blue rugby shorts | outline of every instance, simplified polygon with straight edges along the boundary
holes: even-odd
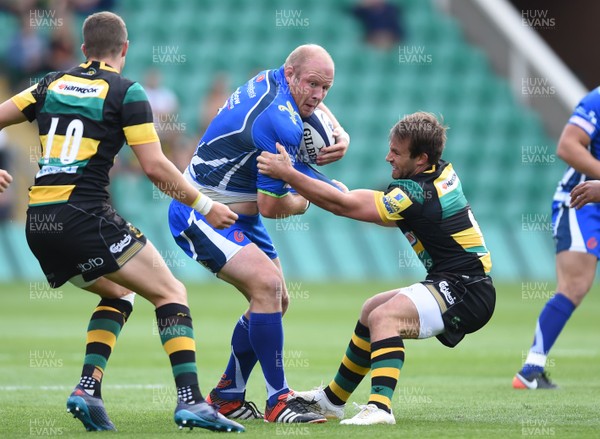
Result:
[[[172,235],[177,243],[189,257],[197,261],[214,273],[218,273],[229,260],[240,250],[245,246],[254,243],[271,259],[279,257],[259,215],[238,215],[238,220],[231,227],[224,229],[216,229],[206,222],[205,217],[191,208],[173,199],[169,208],[169,224]]]
[[[570,251],[590,253],[600,259],[600,204],[595,203],[586,205],[579,209],[569,208],[565,202],[555,200],[552,205],[552,220],[553,234],[556,246],[556,253],[564,251]]]

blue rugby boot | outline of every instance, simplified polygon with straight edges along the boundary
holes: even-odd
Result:
[[[217,407],[204,401],[198,403],[190,404],[179,402],[176,407],[174,415],[175,423],[181,428],[187,427],[191,429],[195,427],[203,428],[214,431],[227,432],[244,432],[245,428],[236,422],[228,419],[219,412]]]
[[[92,396],[85,392],[84,388],[78,385],[74,390],[67,400],[67,411],[82,422],[87,431],[94,431],[117,430],[111,421],[105,409],[102,398]]]

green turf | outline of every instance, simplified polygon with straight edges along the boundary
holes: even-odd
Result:
[[[577,311],[553,350],[548,369],[552,377],[561,387],[559,391],[516,392],[510,385],[513,374],[518,369],[531,341],[535,319],[554,285],[547,283],[518,283],[498,286],[498,302],[494,318],[481,332],[467,337],[456,349],[445,348],[434,339],[406,342],[406,361],[393,402],[397,425],[366,427],[341,426],[335,421],[320,425],[273,425],[258,421],[248,422],[245,437],[377,437],[442,438],[570,437],[574,438],[599,437],[600,381],[598,374],[600,351],[597,314],[600,304],[597,287],[588,295],[582,308]],[[87,322],[97,299],[68,285],[58,290],[48,290],[41,282],[1,285],[0,331],[3,337],[0,355],[0,437],[66,436],[86,436],[82,425],[65,413],[65,401],[80,373]],[[188,437],[188,432],[177,431],[172,419],[175,398],[170,371],[155,328],[152,306],[138,298],[135,311],[122,333],[107,370],[103,392],[108,411],[119,430],[118,437]],[[294,300],[285,321],[287,378],[293,388],[304,390],[330,380],[345,349],[363,300],[372,294],[395,286],[378,283],[319,285],[289,282],[290,291]],[[217,381],[228,357],[231,330],[244,305],[240,295],[223,283],[189,286],[199,354],[200,385],[206,392]],[[249,383],[248,397],[264,407],[265,392],[260,370],[256,369]],[[368,380],[364,380],[350,402],[365,403],[368,395]],[[192,435],[214,434],[196,428]],[[355,413],[351,403],[348,412]]]

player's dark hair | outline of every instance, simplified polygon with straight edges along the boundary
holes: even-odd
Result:
[[[82,32],[88,58],[102,59],[101,58],[118,56],[127,40],[128,35],[125,23],[122,18],[115,14],[110,12],[103,11],[91,15],[87,17],[83,24]]]
[[[441,121],[432,113],[419,111],[405,116],[391,128],[389,138],[399,141],[410,140],[409,149],[412,159],[423,153],[428,154],[428,163],[433,164],[437,163],[441,157],[447,139],[446,132],[447,128],[443,123],[443,117]]]

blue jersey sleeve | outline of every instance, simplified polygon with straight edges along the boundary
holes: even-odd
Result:
[[[325,182],[329,184],[337,189],[342,190],[338,186],[334,184],[332,180],[322,173],[312,167],[308,164],[298,161],[294,163],[294,168],[300,172],[314,179],[319,180]]]
[[[257,180],[256,184],[258,192],[277,197],[281,197],[287,195],[289,189],[284,181],[272,178],[266,175],[257,172]],[[271,143],[264,142],[266,143],[262,145],[255,143],[259,150],[267,151],[272,153],[276,153],[275,140]]]
[[[297,122],[292,123],[289,114],[285,115],[276,107],[272,107],[257,118],[252,129],[252,139],[255,146],[260,152],[265,151],[273,153],[277,153],[276,146],[277,142],[284,146],[291,156],[295,156],[302,134],[302,125],[299,116]],[[282,180],[274,179],[263,174],[257,173],[257,191],[276,197],[281,197],[289,194],[289,185]]]
[[[583,98],[574,111],[569,120],[569,123],[577,126],[584,130],[592,140],[598,133],[600,128],[598,122],[598,115],[600,112],[600,87],[598,87]]]

